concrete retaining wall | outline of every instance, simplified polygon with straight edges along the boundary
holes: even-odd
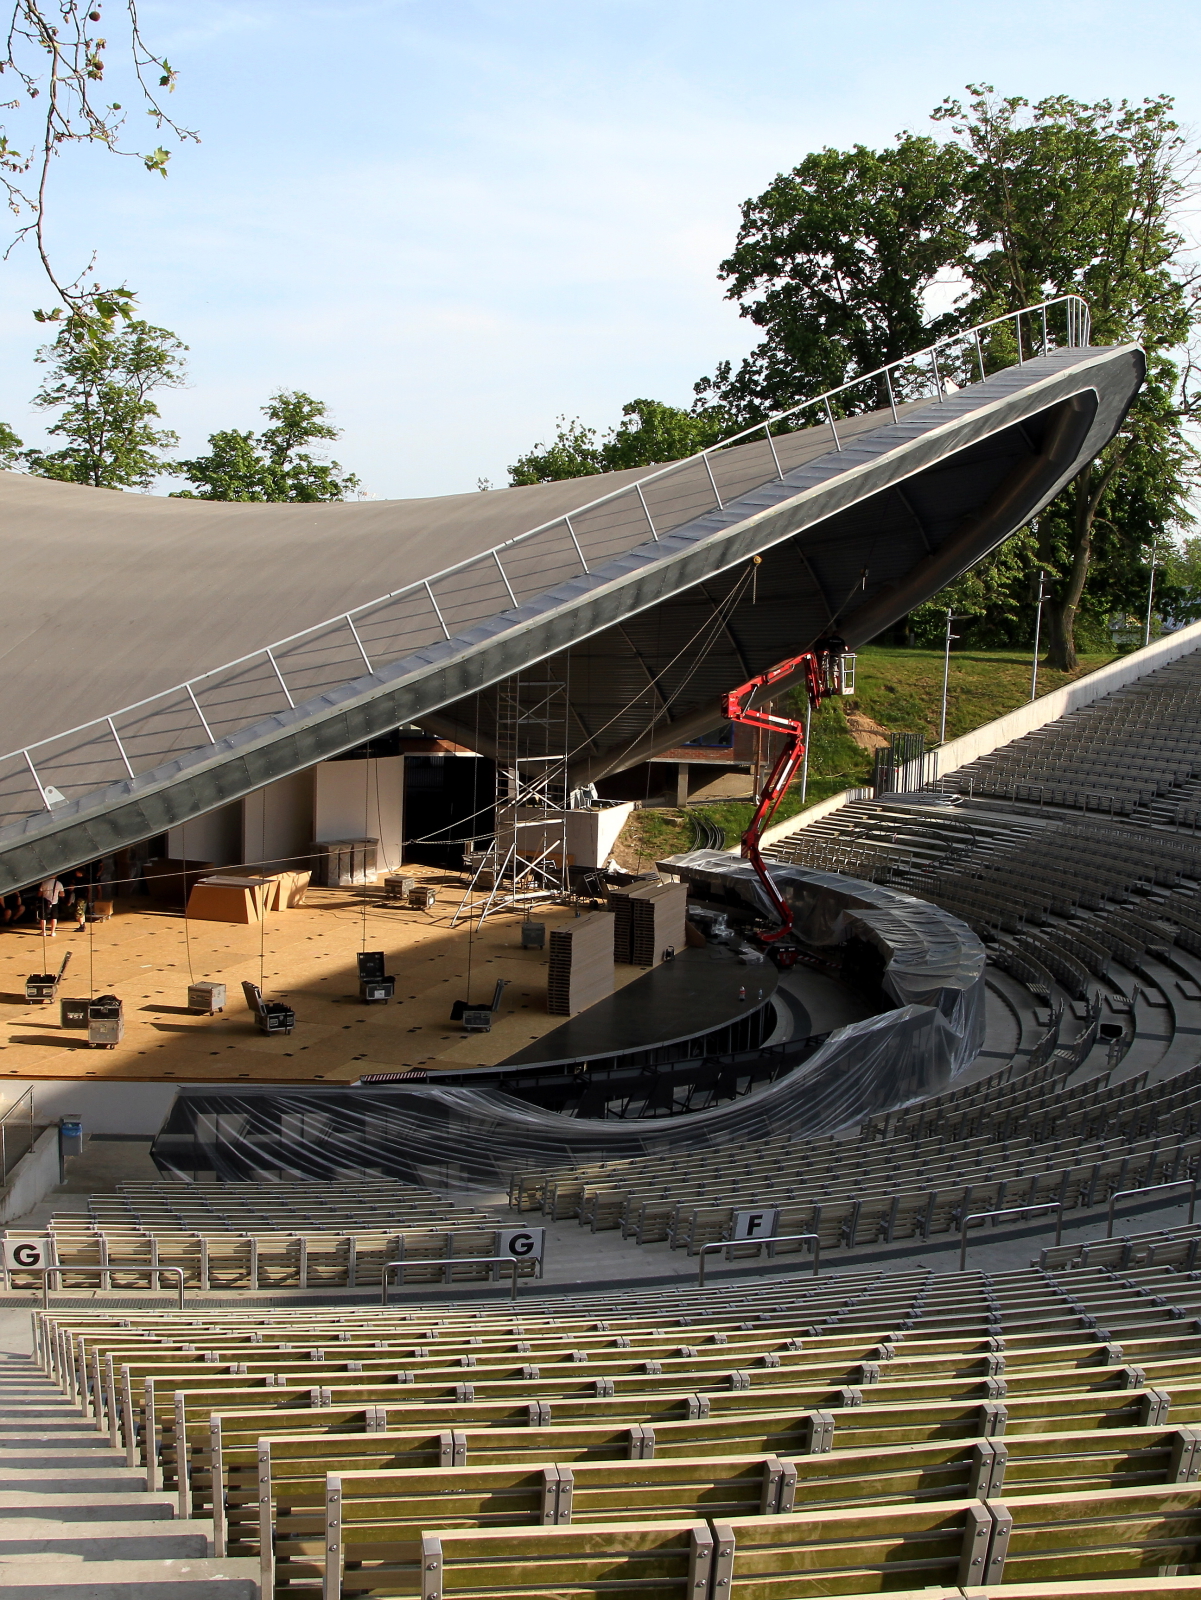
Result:
[[[32,1210],[59,1182],[59,1133],[57,1125],[44,1129],[29,1152],[17,1163],[6,1186],[0,1192],[0,1223],[6,1224]]]

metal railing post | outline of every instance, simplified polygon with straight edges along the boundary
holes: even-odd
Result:
[[[764,424],[764,428],[765,434],[777,473],[779,479],[782,481],[784,477],[784,473],[775,447],[769,424]],[[895,406],[893,412],[895,421]]]
[[[216,743],[209,725],[190,683],[185,685],[188,695],[210,743]]]
[[[724,510],[724,506],[709,459],[709,454],[706,450],[702,457],[717,504],[718,508]]]
[[[884,373],[892,418],[894,424],[898,422],[898,415],[894,391],[891,376],[891,368],[885,366]]]
[[[827,397],[824,402],[827,419],[832,433],[837,450],[841,451],[843,447],[840,442],[829,398]]]
[[[512,605],[516,608],[518,604],[516,596],[502,564],[498,553],[493,551],[493,558],[499,572]]]
[[[275,672],[277,678],[288,702],[290,708],[295,708],[295,703],[284,677],[271,648],[267,648],[266,654]]]
[[[566,526],[584,573],[589,574],[590,570],[574,528],[570,515],[565,515],[562,519]]]
[[[1175,1189],[1186,1187],[1190,1189],[1188,1223],[1193,1224],[1195,1217],[1198,1183],[1200,1174],[1191,1177],[1150,1186],[1146,1188],[1132,1189],[1115,1192],[1109,1203],[1106,1239],[1112,1238],[1117,1200],[1135,1195],[1145,1195],[1168,1189]]]
[[[384,1263],[381,1275],[381,1307],[389,1305],[388,1294],[389,1275],[396,1270],[402,1273],[406,1267],[435,1265],[445,1269],[461,1265],[486,1264],[496,1266],[506,1266],[510,1269],[511,1277],[510,1299],[515,1302],[517,1294],[518,1271],[520,1264],[519,1258],[511,1256],[479,1257],[404,1258]],[[541,1276],[542,1261],[539,1257],[539,1276]]]
[[[818,1276],[820,1263],[820,1235],[814,1232],[797,1235],[771,1236],[762,1239],[744,1240],[724,1240],[712,1242],[701,1246],[698,1252],[698,1288],[705,1285],[705,1258],[708,1253],[720,1250],[728,1250],[743,1245],[757,1246],[761,1248],[787,1242],[812,1242],[814,1246],[813,1259],[813,1275]]]
[[[1062,1227],[1062,1203],[1057,1201],[1010,1208],[984,1213],[976,1213],[965,1216],[961,1225],[961,1239],[958,1271],[965,1271],[968,1223],[978,1220],[985,1220],[1008,1216],[1025,1216],[1037,1212],[1051,1210],[1056,1211],[1056,1224],[1055,1245],[1060,1243]]]
[[[344,615],[360,653],[369,672],[375,672],[372,664],[362,643],[361,638],[349,612]]]
[[[659,543],[659,537],[640,483],[635,483],[635,488],[654,541]]]
[[[449,640],[451,636],[429,581],[423,580],[425,589],[443,632],[445,638]]]
[[[52,810],[52,805],[27,749],[23,749],[22,753],[37,787],[40,796],[47,811]]]
[[[108,715],[105,719],[111,732],[129,776],[133,780],[135,774],[125,749],[119,736],[112,717]]]

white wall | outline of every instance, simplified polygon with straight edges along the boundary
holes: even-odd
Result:
[[[603,866],[608,860],[621,829],[634,808],[632,802],[600,809],[568,811],[566,815],[566,848],[576,865],[592,867]]]
[[[369,760],[326,761],[315,768],[315,807],[313,840],[323,841],[370,838],[379,839],[379,870],[397,870],[401,864],[403,831],[403,755]]]
[[[6,1110],[33,1082],[35,1123],[56,1123],[61,1116],[77,1114],[82,1117],[85,1137],[95,1133],[126,1133],[152,1137],[158,1133],[169,1111],[177,1092],[178,1085],[152,1082],[118,1082],[63,1080],[28,1080],[6,1079],[0,1086],[0,1111]]]
[[[276,781],[245,797],[242,803],[241,838],[241,860],[267,871],[305,869],[311,857],[311,846],[314,839],[314,802],[315,780],[313,768]]]
[[[242,846],[242,803],[240,799],[168,830],[168,855],[173,859],[188,859],[198,861],[210,861],[220,866],[240,863]]]

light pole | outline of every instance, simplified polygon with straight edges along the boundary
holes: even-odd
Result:
[[[1156,566],[1156,550],[1153,544],[1151,559],[1150,574],[1144,633],[1144,648],[1149,645],[1150,639],[1151,620]]]
[[[1044,587],[1044,569],[1039,569],[1038,574],[1038,583],[1037,602],[1030,699],[1032,701],[1036,698],[1038,669],[1038,660],[1041,626],[1041,612],[1045,594]]]
[[[946,626],[944,660],[944,669],[939,742],[944,744],[945,740],[949,679],[949,659],[951,642],[960,636],[952,634],[951,627],[953,620],[960,620],[953,617],[952,608],[947,608],[946,615]]]

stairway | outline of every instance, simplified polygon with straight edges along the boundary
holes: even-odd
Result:
[[[165,1600],[258,1600],[257,1562],[243,1559],[211,1560],[211,1522],[175,1520],[175,1496],[146,1492],[144,1471],[127,1467],[124,1458],[38,1368],[32,1357],[0,1350],[0,1592],[6,1600]]]

